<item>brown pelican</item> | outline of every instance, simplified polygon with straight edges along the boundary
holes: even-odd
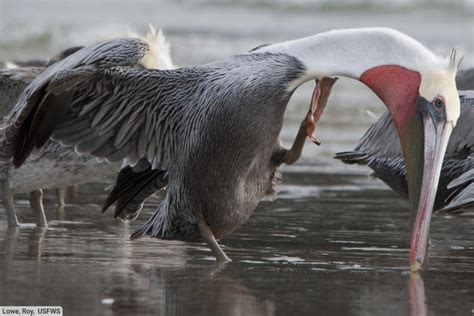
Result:
[[[43,189],[60,188],[73,184],[79,184],[87,182],[102,181],[116,174],[120,169],[120,162],[112,164],[100,162],[92,155],[77,155],[72,147],[66,147],[54,142],[48,142],[41,150],[27,160],[23,168],[10,172],[10,163],[0,163],[3,175],[8,177],[9,182],[1,188],[0,193],[6,211],[9,226],[20,226],[15,210],[12,191],[18,193],[30,192],[30,205],[35,214],[36,226],[47,226],[42,199]],[[77,51],[83,47],[73,47],[65,50],[47,61],[35,60],[34,66],[21,67],[16,63],[8,69],[0,69],[0,108],[3,113],[9,112],[26,86],[47,67]],[[169,46],[161,32],[151,27],[149,31],[144,37],[130,32],[129,36],[140,38],[146,41],[151,48],[151,52],[146,60],[142,60],[140,66],[155,69],[170,69],[174,68],[169,51]],[[58,194],[59,204],[64,203],[63,198],[59,190]]]
[[[474,205],[474,130],[471,125],[474,120],[474,91],[460,91],[461,113],[457,124],[453,131],[446,151],[433,210],[454,210]],[[349,164],[359,164],[369,166],[374,172],[374,176],[381,179],[391,188],[403,197],[408,200],[408,189],[405,177],[406,175],[405,164],[401,148],[394,125],[389,113],[384,113],[376,123],[372,125],[360,140],[353,151],[337,153],[335,157]]]
[[[132,172],[144,172],[143,178],[132,176],[128,191],[138,193],[152,181],[166,183],[166,195],[151,218],[132,237],[147,235],[159,238],[192,241],[205,240],[220,262],[229,260],[216,241],[242,224],[252,214],[260,200],[273,189],[274,179],[280,164],[297,161],[307,133],[320,114],[318,107],[323,107],[335,76],[349,77],[363,82],[381,98],[393,117],[407,163],[408,189],[413,209],[417,211],[411,259],[413,269],[419,269],[424,259],[429,224],[443,157],[450,134],[459,117],[460,105],[454,80],[458,64],[454,53],[447,58],[440,58],[414,39],[395,30],[383,28],[366,28],[333,31],[282,43],[264,46],[246,53],[205,65],[166,71],[139,69],[135,67],[147,54],[149,48],[145,42],[134,39],[119,39],[87,47],[49,67],[24,90],[10,118],[0,150],[0,158],[7,160],[13,158],[14,167],[21,167],[33,149],[42,147],[50,137],[67,145],[73,145],[78,153],[88,153],[114,162],[125,158]],[[319,78],[314,107],[301,126],[293,147],[289,150],[282,147],[279,138],[284,113],[293,91],[302,83]]]

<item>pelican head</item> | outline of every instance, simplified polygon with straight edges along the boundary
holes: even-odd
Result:
[[[455,82],[455,78],[458,63],[454,50],[448,59],[431,59],[432,64],[420,64],[419,69],[415,64],[408,68],[398,65],[383,65],[369,69],[361,75],[360,80],[368,86],[379,96],[389,109],[398,132],[406,164],[409,197],[412,208],[412,231],[410,257],[411,268],[414,272],[420,269],[426,257],[431,217],[442,165],[449,138],[460,114],[460,103]]]

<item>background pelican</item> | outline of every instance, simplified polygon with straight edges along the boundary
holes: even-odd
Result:
[[[9,177],[10,185],[3,186],[0,192],[4,206],[7,212],[8,226],[20,226],[16,215],[13,198],[13,193],[30,193],[30,205],[35,215],[36,225],[41,226],[47,226],[46,218],[42,201],[43,189],[58,188],[90,182],[107,180],[120,170],[120,162],[112,164],[98,161],[93,155],[79,155],[70,147],[66,147],[54,142],[48,142],[45,146],[26,162],[23,168],[9,172],[10,164],[0,163],[4,177]],[[29,62],[23,67],[24,63],[17,62],[8,64],[10,68],[0,70],[0,108],[3,113],[9,113],[15,104],[18,98],[27,85],[47,67],[77,51],[82,48],[78,46],[66,49],[49,60]],[[150,31],[144,36],[133,33],[129,33],[130,37],[142,38],[151,48],[147,59],[141,61],[140,66],[155,69],[169,69],[174,68],[170,54],[169,47],[162,32],[150,27]],[[62,195],[58,194],[59,204],[64,203]]]
[[[2,118],[9,114],[11,110],[14,106],[19,96],[26,86],[47,67],[77,51],[83,47],[81,45],[76,47],[71,47],[64,50],[47,60],[36,59],[32,60],[24,61],[6,62],[0,65],[0,115]]]
[[[43,146],[51,136],[67,145],[74,145],[77,151],[116,161],[126,158],[132,167],[143,161],[167,181],[166,196],[151,219],[136,232],[133,236],[149,235],[160,238],[193,241],[204,238],[219,260],[229,260],[214,239],[229,233],[244,222],[252,213],[261,199],[271,190],[276,170],[282,163],[293,162],[297,146],[288,151],[280,145],[279,138],[284,112],[293,91],[304,82],[317,78],[321,79],[317,87],[316,101],[324,101],[333,82],[332,76],[344,76],[362,81],[384,101],[395,120],[406,160],[410,195],[413,207],[418,213],[411,259],[414,269],[418,269],[424,260],[429,223],[442,160],[449,137],[459,115],[460,107],[454,80],[457,64],[454,54],[448,59],[441,59],[412,38],[391,29],[374,28],[333,31],[293,41],[267,46],[211,64],[168,71],[133,69],[148,52],[146,43],[136,40],[116,40],[83,49],[48,68],[25,89],[10,120],[1,149],[3,160],[12,157],[15,167],[22,165],[32,150]],[[296,142],[301,148],[302,142],[297,138]]]
[[[456,80],[456,84],[458,89],[461,90],[474,90],[474,68],[470,68],[470,69],[461,70],[457,73]]]

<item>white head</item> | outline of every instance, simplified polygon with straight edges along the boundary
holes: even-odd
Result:
[[[125,33],[118,32],[116,33],[110,33],[104,36],[99,37],[98,42],[102,42],[113,38],[122,37],[129,37],[138,38],[146,42],[149,46],[149,50],[139,63],[145,68],[150,69],[159,69],[164,70],[177,68],[172,61],[170,53],[170,46],[161,30],[149,25],[149,29],[147,33],[143,35],[130,30]]]
[[[141,61],[141,63],[145,68],[152,69],[161,69],[163,70],[176,68],[172,61],[170,53],[170,49],[169,45],[164,36],[161,30],[149,25],[149,29],[148,33],[144,36],[142,36],[133,32],[129,32],[128,35],[130,37],[134,37],[139,38],[143,40],[148,44],[150,48],[147,54]]]

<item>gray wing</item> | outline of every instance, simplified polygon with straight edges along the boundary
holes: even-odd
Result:
[[[449,196],[445,199],[446,205],[442,211],[449,211],[469,207],[474,205],[474,130],[473,126],[474,118],[474,91],[460,91],[461,99],[461,115],[451,137],[450,142],[451,147],[448,147],[450,157],[445,158],[445,165],[449,165],[449,169],[442,174],[443,180],[446,184],[446,188],[443,186],[441,190]]]
[[[458,71],[457,75],[456,76],[456,84],[458,89],[461,90],[474,90],[474,68],[470,68],[470,69]]]
[[[472,155],[474,148],[474,131],[473,127],[474,117],[474,90],[469,91],[459,91],[460,98],[461,104],[461,113],[456,126],[451,136],[447,149],[447,154],[453,155],[460,152],[465,151]]]
[[[143,207],[145,200],[155,193],[163,188],[167,185],[167,175],[166,171],[158,170],[153,170],[149,164],[142,160],[133,168],[129,166],[123,167],[118,175],[113,189],[108,196],[103,206],[102,212],[104,212],[116,201],[114,217],[124,221],[133,220],[137,218]]]
[[[397,133],[389,112],[385,112],[378,120],[378,121],[369,128],[352,151],[340,152],[335,155],[335,158],[341,160],[347,164],[353,164],[366,165],[374,171],[374,176],[384,181],[387,185],[404,198],[408,198],[408,191],[405,176],[405,166],[402,151]]]
[[[404,198],[408,198],[407,187],[405,176],[405,166],[398,137],[389,113],[387,111],[362,137],[353,151],[337,153],[335,158],[349,164],[360,164],[369,166],[374,172],[374,176],[379,178]],[[474,167],[474,130],[471,125],[474,120],[474,91],[460,91],[461,107],[461,115],[450,139],[442,169],[435,206],[437,209],[445,207],[447,203],[455,201],[466,201],[466,199],[456,199],[457,194],[466,193],[462,190],[472,190],[472,186],[467,185],[473,181],[468,179],[460,189],[454,190],[454,186],[448,186],[450,182],[460,177]],[[457,203],[458,207],[463,204]]]
[[[0,69],[0,118],[6,116],[12,109],[18,99],[20,95],[28,84],[39,74],[45,69],[42,67],[25,67],[21,68],[6,69]]]
[[[451,211],[463,208],[474,206],[474,169],[471,169],[459,177],[453,180],[448,186],[448,188],[454,191],[448,199],[448,202],[446,206],[439,211]],[[470,158],[474,159],[474,157]]]
[[[20,98],[10,118],[0,150],[1,158],[5,160],[13,157],[14,166],[20,166],[34,148],[40,148],[50,137],[67,145],[73,145],[77,152],[90,154],[113,161],[119,161],[125,158],[133,165],[140,158],[146,158],[154,169],[161,168],[166,169],[172,160],[172,151],[176,147],[170,139],[172,127],[165,118],[170,115],[176,115],[176,107],[159,92],[170,88],[160,78],[159,71],[147,71],[134,68],[148,51],[148,45],[137,39],[119,39],[84,48],[49,67],[28,86]]]
[[[28,84],[36,78],[46,67],[51,65],[83,48],[82,46],[74,46],[66,49],[54,56],[48,61],[40,61],[36,60],[23,62],[14,62],[19,68],[8,68],[0,69],[0,117],[5,117],[12,109],[18,100],[19,97]]]

